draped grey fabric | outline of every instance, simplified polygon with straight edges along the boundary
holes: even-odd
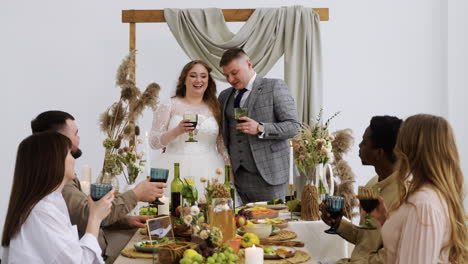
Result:
[[[260,8],[255,11],[237,34],[233,34],[227,27],[221,10],[216,8],[200,9],[165,9],[164,13],[168,26],[179,44],[191,59],[203,60],[213,68],[212,74],[214,78],[225,81],[223,74],[219,66],[219,62],[223,53],[227,49],[235,47],[242,47],[249,56],[257,73],[263,76],[273,67],[280,57],[284,55],[284,72],[285,80],[295,100],[299,118],[302,122],[307,123],[317,115],[322,105],[322,77],[320,31],[319,27],[320,21],[319,15],[310,8],[306,8],[299,6],[276,8]]]

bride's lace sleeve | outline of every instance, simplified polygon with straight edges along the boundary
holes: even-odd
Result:
[[[222,157],[226,165],[231,165],[230,158],[225,145],[224,142],[223,138],[221,134],[219,134],[217,138],[217,148],[218,152]]]
[[[168,127],[171,116],[172,104],[170,99],[169,101],[165,103],[158,106],[154,112],[153,117],[152,128],[150,132],[150,144],[151,148],[156,149],[160,149],[165,147],[169,142],[165,140],[165,135],[168,134]]]

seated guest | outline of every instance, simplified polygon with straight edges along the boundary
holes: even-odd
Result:
[[[75,160],[71,154],[72,144],[68,138],[56,132],[45,132],[30,136],[21,142],[18,149],[12,189],[2,239],[2,246],[5,247],[3,262],[8,263],[104,263],[97,240],[100,222],[109,214],[114,196],[112,191],[95,203],[89,196],[87,200],[89,213],[85,235],[79,240],[76,226],[71,224],[65,201],[61,193],[65,184],[75,178],[74,168]]]
[[[420,114],[408,118],[402,124],[394,151],[397,159],[396,175],[400,193],[399,202],[388,213],[385,205],[387,201],[379,197],[380,206],[371,213],[382,225],[381,231],[386,254],[385,263],[410,263],[414,264],[443,263],[467,263],[468,249],[467,230],[463,205],[464,187],[464,179],[460,166],[458,153],[453,132],[449,124],[444,118],[432,115]]]
[[[133,189],[123,193],[113,200],[111,213],[103,220],[107,223],[117,228],[138,228],[145,227],[146,220],[152,217],[146,216],[132,216],[126,215],[136,206],[138,201],[148,202],[153,201],[157,198],[162,196],[163,189],[166,185],[163,183],[150,182],[147,180],[140,183]],[[79,148],[80,139],[74,117],[68,113],[61,111],[47,111],[38,115],[31,123],[32,132],[35,133],[46,131],[56,131],[68,137],[72,143],[72,155],[76,158],[81,157],[81,151]],[[62,193],[67,205],[72,224],[77,226],[80,238],[85,234],[88,218],[88,206],[86,193],[82,192],[79,179],[75,178],[64,186]],[[118,244],[118,241],[107,240],[103,231],[100,229],[98,240],[107,263],[112,263],[113,259],[117,257],[122,248],[108,248],[107,244]]]
[[[390,116],[374,116],[371,120],[363,135],[361,143],[359,145],[359,156],[363,165],[368,165],[373,166],[377,174],[365,185],[368,187],[375,187],[380,188],[382,196],[389,205],[395,204],[398,197],[398,187],[394,171],[395,158],[393,151],[397,138],[398,133],[402,120],[396,117]],[[361,229],[350,222],[342,220],[341,217],[335,221],[330,218],[330,214],[324,210],[324,206],[321,206],[322,216],[323,221],[329,225],[336,223],[338,234],[355,246],[350,259],[341,259],[338,263],[364,263],[375,264],[384,263],[383,245],[381,237],[380,230],[369,230]],[[364,217],[361,217],[360,224],[364,223]],[[371,223],[376,225],[375,220]]]

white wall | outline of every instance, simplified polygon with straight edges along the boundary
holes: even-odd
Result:
[[[357,176],[358,185],[365,183],[374,173],[371,168],[361,166],[357,153],[357,145],[372,115],[392,114],[403,118],[413,114],[424,112],[450,117],[458,137],[464,169],[467,173],[468,140],[460,136],[467,132],[464,102],[467,79],[463,72],[466,68],[466,33],[460,42],[454,39],[466,29],[467,19],[462,17],[467,5],[461,1],[449,6],[449,13],[458,16],[447,21],[447,5],[445,0],[386,0],[376,1],[368,0],[330,1],[239,0],[232,4],[227,1],[141,1],[108,0],[104,1],[69,1],[47,0],[42,1],[6,0],[0,2],[1,59],[0,70],[2,101],[0,112],[3,116],[0,141],[0,227],[2,227],[7,208],[17,144],[30,133],[29,121],[40,112],[51,109],[60,109],[72,113],[78,121],[84,155],[77,162],[77,169],[88,163],[97,171],[102,161],[103,150],[101,143],[103,136],[97,125],[98,115],[119,96],[119,91],[114,85],[115,71],[128,49],[128,25],[120,23],[120,10],[125,9],[149,9],[203,7],[237,8],[274,7],[297,4],[312,7],[330,7],[330,21],[321,23],[323,51],[325,117],[338,110],[343,113],[332,122],[332,129],[353,128],[356,142],[348,158]],[[172,95],[179,72],[188,59],[174,39],[166,24],[138,24],[137,29],[138,64],[137,81],[142,89],[150,82],[155,81],[162,85],[162,100]],[[144,132],[150,129],[152,116],[148,110],[140,122]],[[280,62],[268,75],[281,78],[283,68]],[[243,23],[229,23],[233,30],[240,28]],[[221,90],[228,86],[224,83],[219,83]]]

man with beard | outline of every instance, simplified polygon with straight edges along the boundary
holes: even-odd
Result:
[[[154,201],[157,198],[162,197],[163,189],[167,186],[163,183],[150,182],[146,180],[140,183],[133,189],[115,197],[112,206],[111,212],[103,221],[115,228],[138,228],[145,227],[146,220],[152,217],[144,216],[132,216],[126,215],[137,205],[137,201],[148,202]],[[35,119],[31,121],[31,128],[33,133],[37,133],[51,130],[56,131],[68,137],[72,143],[72,156],[76,159],[82,155],[82,151],[79,148],[80,138],[78,134],[78,129],[74,117],[68,113],[54,110],[41,113]],[[67,184],[63,188],[62,194],[67,204],[72,224],[77,226],[80,239],[85,234],[88,218],[89,209],[88,208],[87,196],[81,189],[80,181],[76,178]],[[111,264],[114,258],[118,256],[121,249],[107,248],[108,242],[102,229],[100,229],[98,241],[102,249],[104,259]]]

